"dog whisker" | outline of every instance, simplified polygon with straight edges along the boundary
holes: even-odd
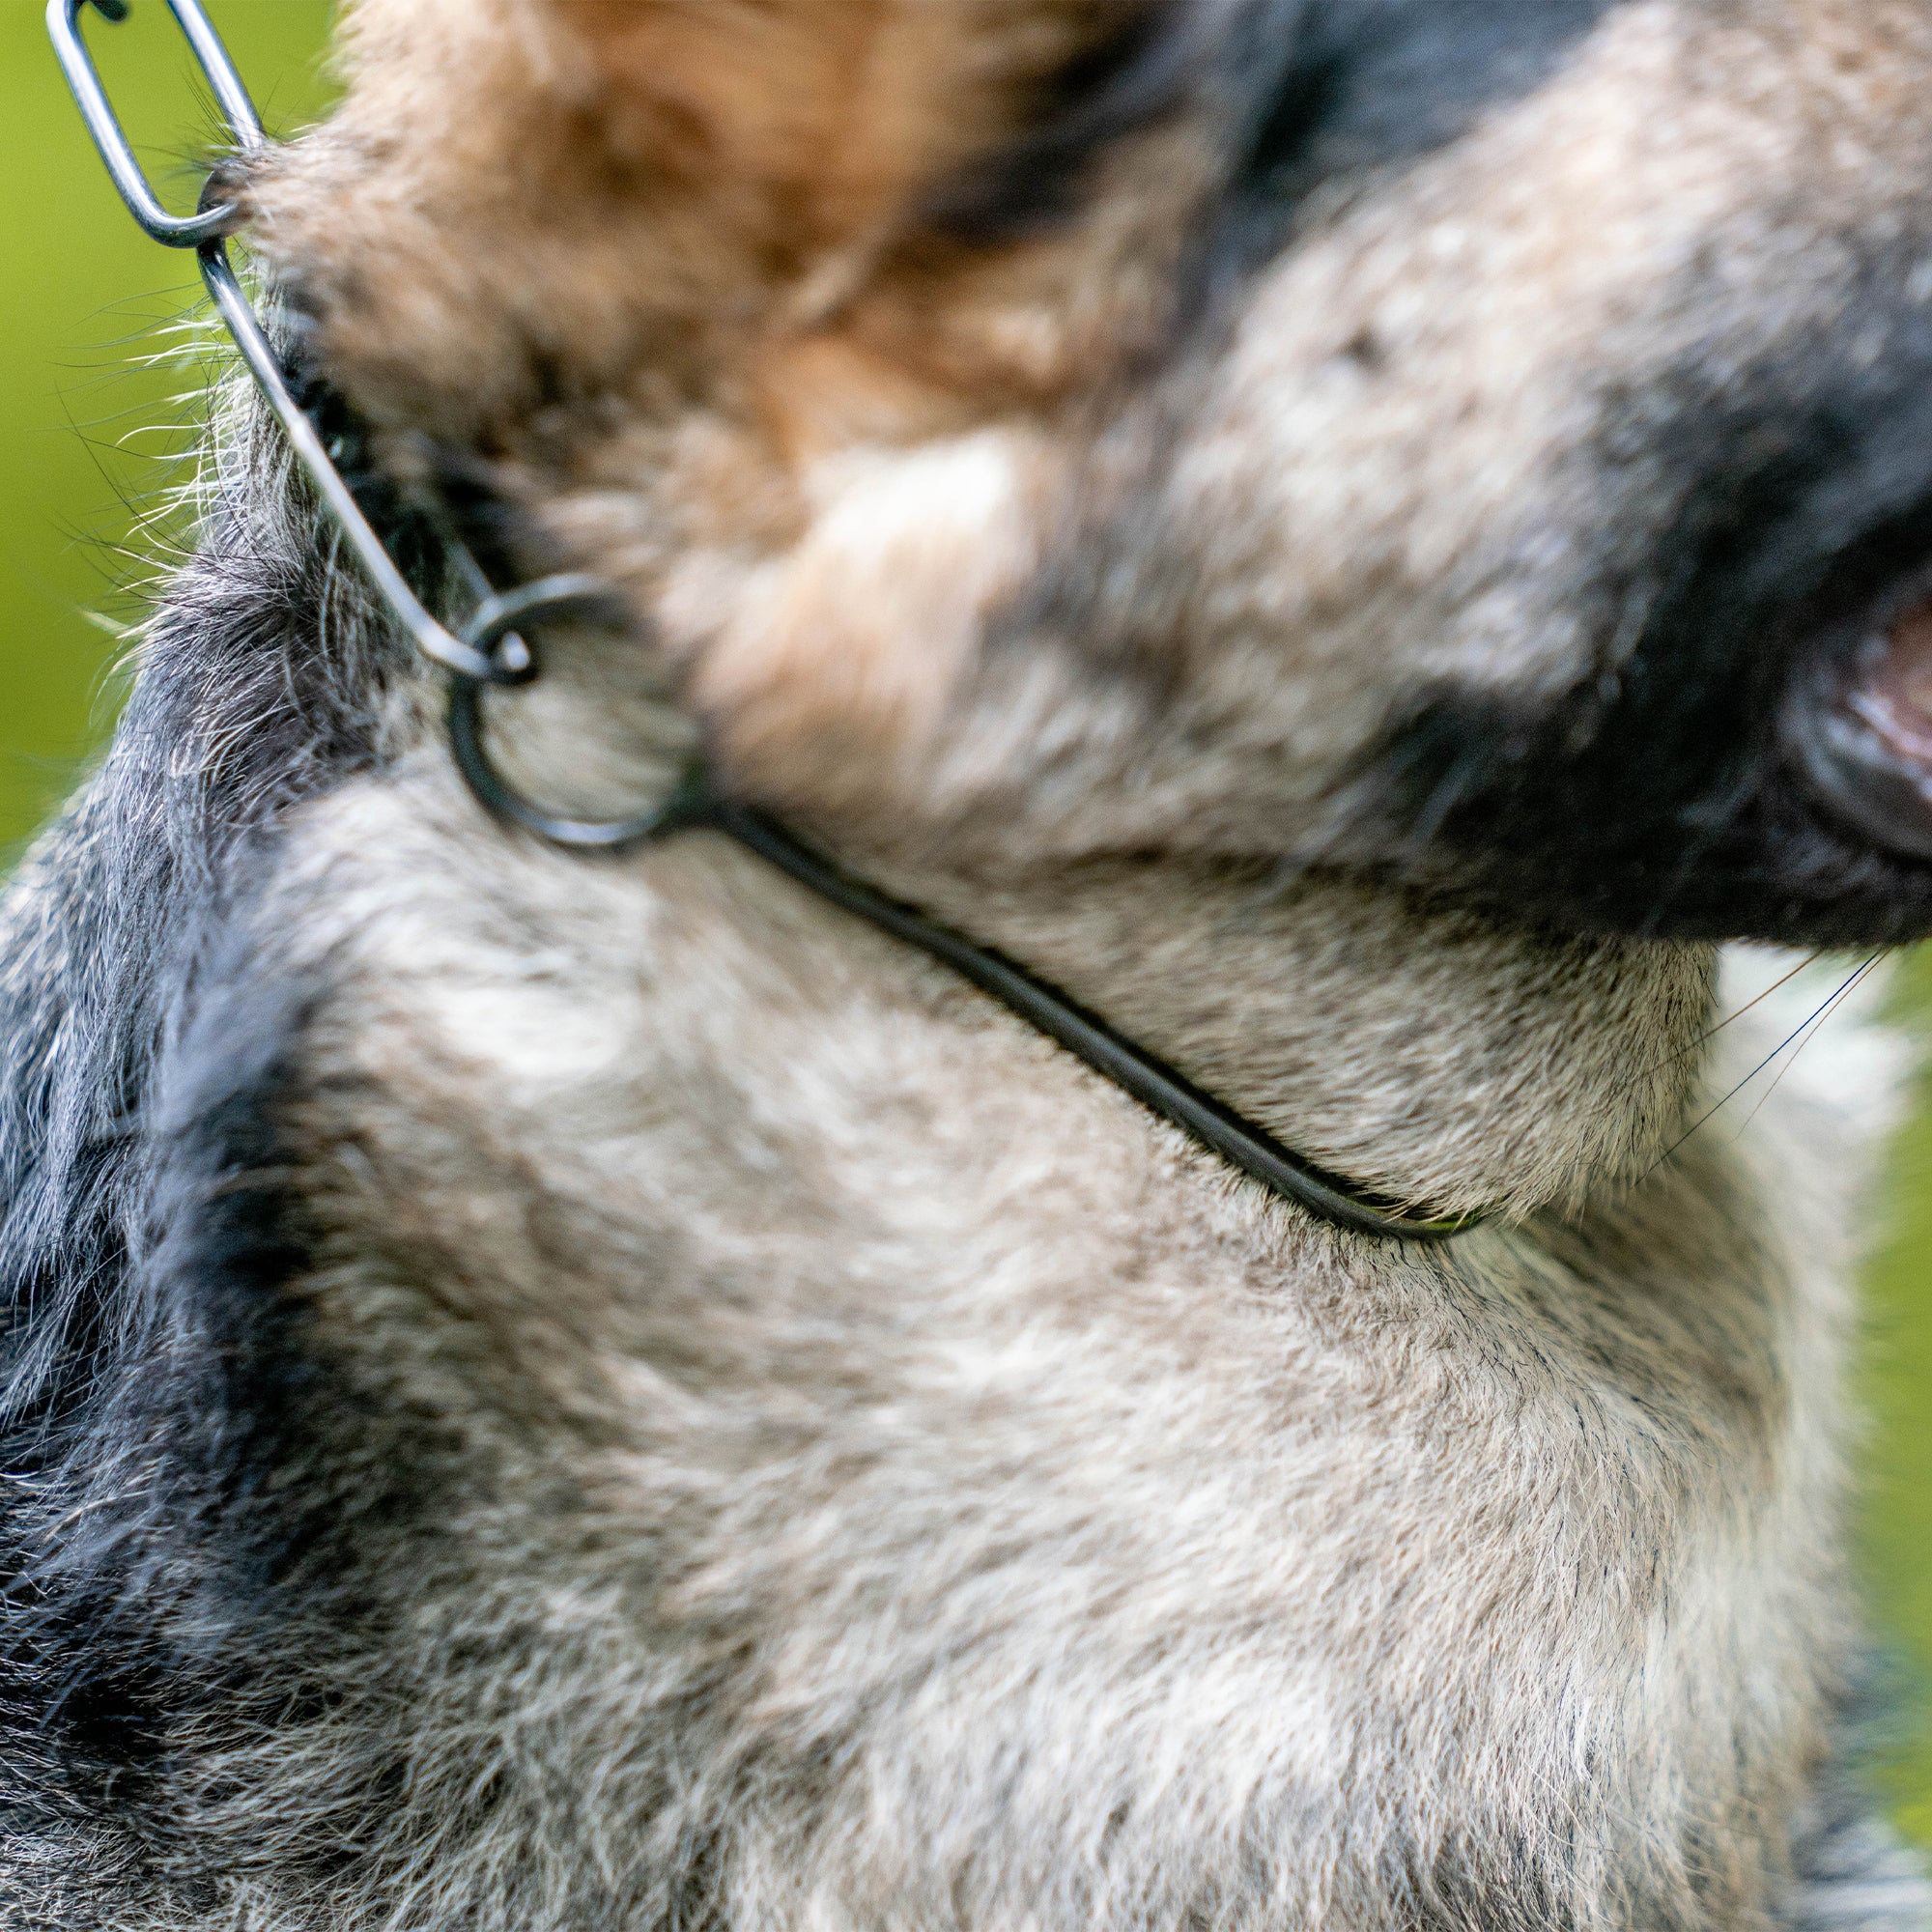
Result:
[[[1862,963],[1816,1009],[1670,1146],[1646,1172],[1646,1178],[1662,1167],[1699,1131],[1754,1080],[1836,1006],[1876,963],[1881,954],[1875,954]]]
[[[1792,1053],[1738,1130],[1739,1138],[1747,1129],[1819,1030],[1878,964],[1884,954],[1876,952],[1861,966],[1831,999],[1809,1026]]]

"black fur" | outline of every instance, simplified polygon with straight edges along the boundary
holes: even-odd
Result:
[[[1555,71],[1564,56],[1620,0],[1308,0],[1293,22],[1290,56],[1259,86],[1267,69],[1250,58],[1237,59],[1235,72],[1245,75],[1242,124],[1252,130],[1242,150],[1239,190],[1252,211],[1287,206],[1325,181],[1412,158],[1458,138],[1479,115],[1530,92]],[[1279,8],[1265,19],[1264,41],[1280,37]]]
[[[342,1494],[364,1462],[324,1459],[349,1412],[278,1289],[305,1261],[307,1236],[277,1189],[241,1179],[273,1166],[269,1114],[294,998],[236,979],[221,940],[284,810],[374,759],[373,698],[393,668],[355,595],[331,570],[275,452],[262,450],[211,509],[204,546],[156,619],[114,749],[97,780],[28,861],[0,992],[0,1304],[6,1309],[0,1618],[0,1920],[82,1928],[170,1864],[170,1794],[182,1728],[216,1708],[236,1721],[251,1691],[242,1661],[268,1649],[240,1635],[304,1571],[306,1601],[321,1602],[314,1576],[338,1568],[326,1549],[367,1520],[371,1498]],[[285,1677],[269,1689],[284,1707],[299,1688]]]
[[[1532,90],[1618,0],[1250,0],[1230,11],[1192,0],[1166,0],[1142,12],[1054,77],[1035,103],[1028,134],[963,171],[929,199],[923,213],[931,229],[979,244],[1020,239],[1076,211],[1093,162],[1109,145],[1177,110],[1205,91],[1217,104],[1227,140],[1228,229],[1241,253],[1277,245],[1283,220],[1308,193],[1325,182],[1413,158],[1457,138],[1480,113]]]
[[[1624,507],[1622,521],[1591,535],[1597,574],[1579,600],[1595,611],[1599,649],[1581,676],[1553,701],[1442,688],[1395,718],[1367,781],[1376,831],[1364,842],[1409,875],[1509,910],[1583,930],[1706,938],[1747,936],[1803,945],[1884,945],[1932,931],[1932,867],[1841,824],[1804,773],[1799,738],[1819,686],[1902,601],[1923,594],[1932,544],[1932,317],[1905,297],[1904,265],[1878,261],[1844,291],[1829,320],[1738,368],[1721,350],[1634,394],[1605,397],[1602,429],[1587,458],[1592,500]],[[1883,354],[1851,354],[1852,332]]]

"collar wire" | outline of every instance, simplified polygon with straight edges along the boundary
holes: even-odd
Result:
[[[495,818],[575,853],[617,850],[696,828],[721,832],[831,903],[934,957],[1206,1149],[1322,1221],[1371,1238],[1434,1244],[1463,1234],[1483,1217],[1430,1218],[1362,1189],[1293,1151],[1028,970],[856,879],[756,808],[716,794],[701,752],[691,754],[667,799],[652,810],[616,821],[580,821],[548,813],[507,782],[489,754],[480,704],[483,687],[528,684],[542,668],[524,632],[559,618],[629,622],[625,603],[612,584],[581,573],[555,575],[497,593],[461,542],[449,536],[450,555],[475,605],[453,632],[425,608],[366,516],[291,385],[275,348],[237,276],[227,246],[240,213],[221,198],[221,176],[210,175],[194,215],[175,216],[162,204],[130,147],[87,47],[79,17],[90,3],[111,22],[127,18],[129,0],[48,0],[47,22],[59,60],[103,162],[137,224],[164,246],[194,249],[209,297],[321,501],[355,552],[383,602],[421,654],[448,674],[447,726],[453,760],[472,794]],[[231,148],[244,157],[270,146],[248,92],[199,0],[166,0],[221,108]]]

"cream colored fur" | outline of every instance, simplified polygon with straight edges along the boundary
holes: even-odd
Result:
[[[1592,623],[1584,552],[1628,498],[1638,547],[1660,484],[1594,461],[1606,393],[1647,397],[1707,337],[1743,358],[1836,325],[1845,238],[1916,213],[1932,146],[1932,33],[1917,6],[1635,4],[1614,11],[1548,81],[1414,165],[1323,201],[1171,360],[1167,282],[1211,178],[1208,107],[1122,143],[1079,221],[986,260],[919,239],[914,212],[936,179],[1020,128],[1029,75],[1106,24],[1105,8],[955,5],[745,9],[361,0],[350,101],[333,127],[253,172],[253,235],[311,319],[304,340],[404,476],[460,450],[526,519],[525,564],[584,563],[626,586],[647,646],[557,645],[549,682],[491,712],[523,781],[610,806],[658,782],[651,722],[668,694],[701,719],[727,782],[784,810],[870,878],[1027,962],[1303,1151],[1402,1199],[1492,1218],[1441,1250],[1343,1236],[1246,1183],[941,969],[814,900],[710,833],[590,862],[503,833],[460,791],[421,690],[395,699],[401,760],[300,809],[248,922],[261,975],[313,989],[279,1122],[322,1260],[295,1291],[368,1402],[429,1417],[461,1468],[442,1542],[381,1580],[384,1639],[338,1666],[329,1703],[199,1766],[185,1812],[231,1862],[205,1932],[562,1932],[595,1924],[753,1932],[1766,1931],[1791,1906],[1792,1848],[1856,1646],[1842,1554],[1850,1292],[1894,1048],[1836,1020],[1749,1118],[1691,1125],[1764,1052],[1776,999],[1718,1031],[1717,954],[1701,945],[1568,938],[1407,895],[1351,847],[1350,778],[1393,712],[1444,676],[1534,697],[1576,681]],[[373,1751],[399,1765],[383,1816],[346,1808]],[[297,1857],[352,1831],[355,1856],[319,1875]]]
[[[1576,1221],[1502,1222],[1442,1252],[1387,1250],[1307,1225],[949,978],[702,834],[605,866],[492,840],[430,752],[412,774],[314,807],[259,921],[274,958],[326,983],[290,1122],[340,1258],[305,1291],[365,1388],[429,1404],[462,1433],[474,1472],[453,1574],[395,1579],[404,1631],[328,1721],[265,1740],[225,1805],[268,1864],[316,1830],[357,1724],[398,1728],[413,1771],[381,1845],[339,1893],[236,1905],[220,1924],[568,1926],[590,1895],[656,1923],[700,1845],[733,1927],[1363,1927],[1463,1922],[1458,1872],[1489,1873],[1512,1923],[1764,1925],[1841,1654],[1842,1360],[1870,1131],[1897,1056],[1873,1043],[1845,1099],[1825,1036],[1738,1135],[1717,1122],[1646,1176],[1682,1117],[1763,1056],[1768,1004],[1704,1045],[1713,960],[1698,949],[1530,946],[1314,878],[1290,890],[1153,871],[1041,884],[999,898],[998,937],[1023,940],[1306,1144],[1463,1193],[1587,1201]],[[505,1803],[472,1842],[438,1833],[465,1792],[494,1780]]]

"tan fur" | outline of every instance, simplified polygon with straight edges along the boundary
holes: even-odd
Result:
[[[1124,407],[1110,400],[1164,326],[1169,277],[1211,172],[1186,160],[1186,127],[1160,126],[1106,164],[1125,173],[1068,234],[963,257],[918,227],[917,199],[964,150],[927,156],[901,177],[891,246],[771,212],[766,154],[687,180],[668,162],[613,172],[610,128],[660,11],[640,5],[610,75],[537,0],[435,5],[366,0],[351,14],[352,94],[337,121],[273,162],[253,187],[259,241],[320,307],[322,359],[378,422],[475,447],[570,554],[629,584],[676,662],[697,661],[716,733],[749,786],[809,814],[863,814],[847,759],[824,754],[828,718],[871,750],[865,786],[881,818],[1041,809],[1008,720],[1036,702],[1057,715],[1056,757],[1085,756],[1094,825],[1035,826],[1029,836],[1085,846],[1177,840],[1278,853],[1322,842],[1321,800],[1398,680],[1453,670],[1502,681],[1535,662],[1553,682],[1576,668],[1551,639],[1578,622],[1558,557],[1543,603],[1499,605],[1477,592],[1562,512],[1592,391],[1610,379],[1637,385],[1722,320],[1756,341],[1801,332],[1832,312],[1841,227],[1893,222],[1920,197],[1932,138],[1920,99],[1881,80],[1932,60],[1917,7],[1861,7],[1854,36],[1825,0],[1712,14],[1652,0],[1619,11],[1550,86],[1379,193],[1330,211],[1255,287],[1210,373],[1184,366]],[[1012,524],[1107,558],[1115,622],[1186,639],[1170,715],[1242,720],[1214,761],[1103,710],[1082,743],[1080,678],[1063,690],[1051,635],[981,695],[950,639],[963,610],[1023,588]],[[838,536],[875,497],[916,496],[952,438],[977,468],[1010,449],[1007,488],[978,480],[932,526],[856,550]],[[971,7],[945,7],[927,22],[965,71],[1025,72],[1048,54]],[[880,67],[867,107],[929,86],[923,37],[896,45],[891,7],[813,19],[838,50],[865,21]],[[1735,319],[1671,309],[1672,284],[1705,242],[1728,253]],[[848,632],[879,610],[878,569],[893,577],[893,641]],[[562,400],[532,396],[532,354],[569,375]],[[809,123],[838,118],[839,51]],[[979,515],[973,586],[961,594],[959,551]],[[1131,802],[1113,764],[1120,743],[1135,747]],[[783,224],[791,254],[758,241],[764,220]],[[864,119],[833,145],[865,150]]]

